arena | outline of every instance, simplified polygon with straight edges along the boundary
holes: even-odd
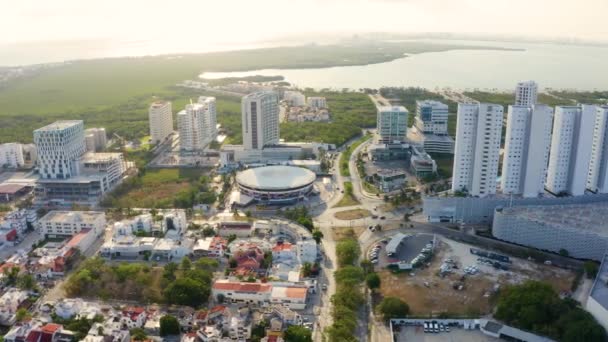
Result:
[[[294,202],[308,194],[312,189],[316,176],[314,172],[304,168],[288,166],[268,166],[264,167],[254,168],[237,173],[236,180],[241,193],[263,203],[283,203]]]

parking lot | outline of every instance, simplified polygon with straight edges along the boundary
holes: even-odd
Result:
[[[451,328],[450,332],[436,333],[425,333],[423,326],[404,326],[397,328],[400,330],[395,332],[395,340],[398,342],[444,342],[452,341],[457,342],[463,341],[472,342],[487,342],[500,341],[500,339],[485,335],[478,330],[465,330],[461,328]]]
[[[377,245],[381,246],[378,253],[378,263],[375,265],[380,268],[385,268],[388,264],[401,261],[410,262],[414,259],[427,244],[433,240],[433,235],[429,234],[412,234],[409,238],[404,239],[401,245],[398,249],[396,255],[389,257],[386,254],[386,246],[390,238],[378,244],[372,245],[371,251]],[[370,255],[368,250],[368,252],[368,258]]]

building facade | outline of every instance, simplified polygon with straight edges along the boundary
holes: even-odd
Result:
[[[67,179],[78,174],[78,160],[86,151],[84,135],[84,125],[82,120],[70,120],[68,121],[59,121],[41,128],[34,131],[34,141],[37,147],[38,169],[41,179]]]
[[[506,194],[522,195],[526,197],[536,197],[544,192],[544,185],[546,178],[550,147],[553,112],[552,108],[544,105],[536,105],[531,107],[527,106],[509,106],[508,112],[501,181],[502,192]]]
[[[458,107],[458,113],[452,187],[452,191],[467,191],[470,195],[482,197],[496,193],[496,188],[503,117],[503,107],[499,105],[483,103],[479,104],[468,104],[460,103]]]
[[[173,132],[172,104],[168,101],[156,101],[149,106],[149,122],[151,141],[154,145],[163,141]]]
[[[177,114],[177,118],[180,141],[180,149],[184,151],[194,151],[203,149],[214,140],[217,134],[216,105],[214,97],[200,97],[198,103],[190,104],[186,105],[186,108]]]
[[[0,144],[0,167],[17,168],[24,166],[25,163],[23,149],[21,144],[17,143],[6,143],[4,144]]]
[[[303,106],[306,104],[306,100],[305,96],[301,92],[295,91],[285,91],[283,95],[283,100],[290,104],[288,105],[295,106]]]
[[[325,97],[310,97],[307,99],[307,103],[309,107],[316,108],[328,108],[327,104],[326,99]]]
[[[526,81],[522,82],[519,82],[516,87],[515,96],[515,105],[520,106],[532,106],[538,103],[537,98],[538,86],[536,82],[532,81]]]
[[[439,135],[448,135],[448,128],[447,124],[448,120],[448,105],[438,101],[430,100],[425,100],[423,101],[416,101],[416,114],[415,123],[418,130],[423,133],[429,133]]]
[[[554,194],[569,194],[574,196],[583,195],[586,189],[590,163],[596,110],[595,106],[581,105],[583,106],[557,106],[555,110],[550,155],[547,174],[546,189]]]
[[[377,108],[377,129],[380,143],[391,143],[404,141],[407,134],[408,112],[406,108],[402,106],[381,106]]]
[[[99,152],[104,150],[107,144],[107,137],[105,128],[91,128],[85,130],[85,140],[87,151],[95,152]]]
[[[608,146],[605,145],[608,144],[608,106],[597,106],[596,111],[593,135],[593,141],[591,150],[591,157],[589,165],[589,171],[586,188],[596,193],[608,193]]]
[[[279,144],[279,118],[278,95],[272,91],[264,91],[247,95],[242,98],[242,128],[243,144],[246,150],[257,150],[261,149],[265,146]]]
[[[79,233],[84,229],[90,229],[95,232],[95,236],[99,236],[104,231],[106,224],[106,217],[104,212],[84,211],[65,211],[55,210],[48,212],[45,216],[38,220],[37,224],[41,234],[47,236],[71,236]]]

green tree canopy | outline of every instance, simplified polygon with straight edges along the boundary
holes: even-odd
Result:
[[[286,342],[312,342],[312,334],[310,330],[302,326],[296,325],[291,325],[286,329],[285,333],[284,338]]]
[[[159,331],[160,336],[174,335],[178,335],[180,332],[180,325],[178,321],[174,316],[170,315],[166,315],[162,317],[161,316],[160,323],[160,333]]]
[[[169,284],[163,292],[164,300],[169,304],[185,305],[197,307],[205,303],[210,293],[210,290],[208,286],[204,286],[201,282],[190,278],[180,278]]]
[[[346,239],[337,243],[336,248],[336,254],[338,259],[338,263],[340,266],[353,265],[358,258],[360,251],[358,243],[355,239]]]
[[[369,289],[373,291],[374,290],[379,288],[381,283],[380,277],[379,277],[377,273],[369,273],[366,277],[366,283]]]
[[[385,297],[378,305],[377,309],[387,321],[394,318],[406,317],[409,312],[409,306],[405,302],[398,298],[394,297]]]

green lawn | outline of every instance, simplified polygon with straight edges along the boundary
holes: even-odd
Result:
[[[334,207],[344,207],[356,205],[360,204],[360,203],[354,196],[353,191],[353,187],[352,182],[344,182],[343,186],[344,194],[342,198]]]

